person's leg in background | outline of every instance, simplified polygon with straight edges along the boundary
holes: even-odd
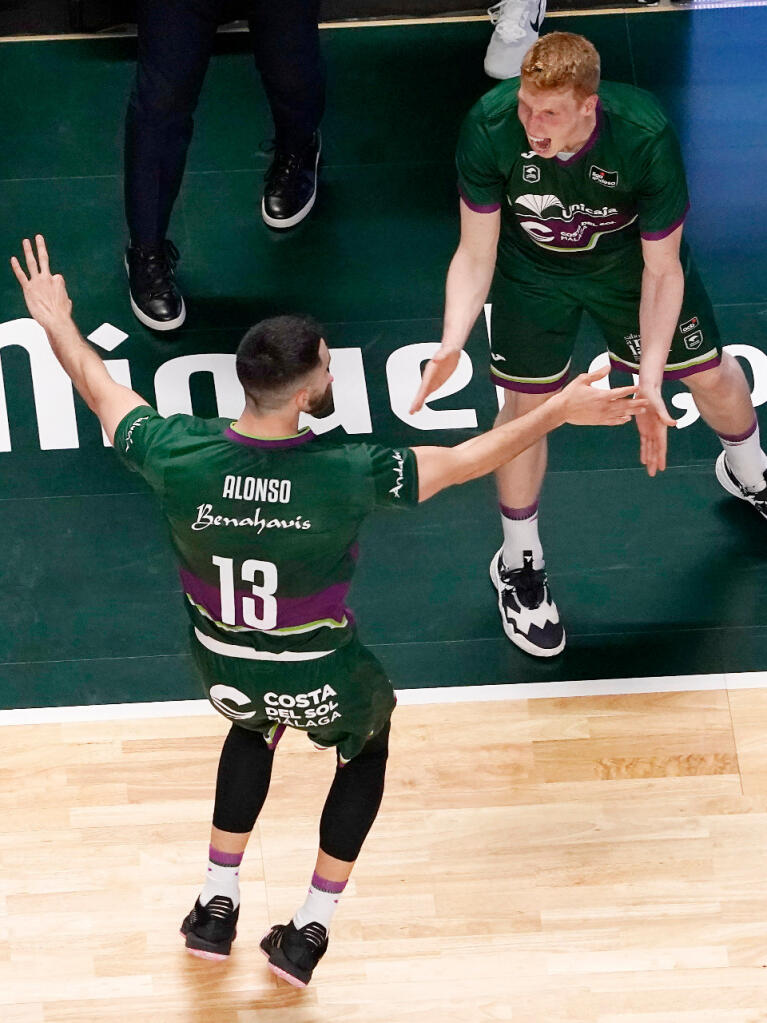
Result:
[[[185,322],[185,304],[173,278],[178,252],[166,236],[173,207],[180,188],[193,129],[193,117],[211,54],[218,22],[220,0],[169,0],[161,4],[146,0],[137,3],[138,51],[136,77],[127,108],[125,138],[125,204],[130,240],[126,255],[132,309],[139,320],[151,329],[169,331]]]
[[[263,83],[274,121],[275,141],[274,159],[267,173],[262,201],[262,217],[270,227],[290,228],[308,216],[316,197],[320,141],[319,127],[325,108],[325,70],[320,48],[319,19],[319,0],[282,0],[278,5],[269,0],[250,0],[249,25],[255,61]]]

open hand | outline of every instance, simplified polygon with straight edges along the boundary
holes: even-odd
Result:
[[[640,437],[640,462],[645,466],[650,477],[654,477],[658,471],[663,471],[666,467],[667,441],[667,429],[675,427],[677,422],[669,415],[658,388],[640,388],[639,393],[647,403],[647,413],[636,421]]]
[[[614,426],[628,422],[633,416],[637,416],[639,422],[648,406],[647,399],[633,397],[638,390],[638,386],[629,386],[608,390],[592,387],[593,383],[606,377],[610,371],[608,366],[594,372],[577,376],[558,396],[564,406],[565,421],[574,425],[603,425]]]
[[[25,258],[28,276],[24,272],[18,260],[15,256],[10,259],[12,269],[22,289],[27,308],[31,316],[47,331],[52,329],[71,318],[72,302],[68,295],[63,277],[59,274],[51,275],[45,241],[42,235],[35,235],[37,257],[33,251],[32,245],[29,239],[24,239],[22,245]]]
[[[461,349],[448,348],[440,347],[426,366],[423,373],[421,384],[410,408],[410,415],[414,414],[422,408],[426,398],[447,381],[457,367],[460,359]]]

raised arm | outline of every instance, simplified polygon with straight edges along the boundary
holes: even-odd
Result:
[[[417,462],[419,479],[419,500],[424,501],[446,487],[462,483],[489,473],[510,460],[552,430],[568,422],[574,425],[619,425],[626,422],[633,416],[644,412],[648,404],[646,399],[631,399],[638,388],[631,386],[610,390],[590,386],[607,375],[608,367],[593,373],[580,375],[562,391],[531,412],[454,447],[413,447]]]
[[[52,275],[49,266],[49,259],[44,239],[41,235],[36,235],[37,256],[28,238],[23,240],[23,248],[27,270],[26,275],[15,255],[11,260],[11,267],[21,286],[29,313],[44,329],[54,353],[77,390],[89,407],[97,416],[112,443],[117,425],[132,409],[147,404],[142,397],[132,390],[115,382],[109,374],[102,360],[83,338],[72,318],[72,303],[67,293],[64,279],[61,274]]]
[[[414,413],[421,409],[427,397],[441,386],[455,370],[463,347],[488,295],[494,271],[500,227],[501,210],[485,213],[474,212],[461,198],[460,203],[461,232],[459,244],[450,264],[447,277],[445,311],[441,347],[425,367],[420,387],[415,397],[410,412]]]

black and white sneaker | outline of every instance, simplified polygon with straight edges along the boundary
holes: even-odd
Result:
[[[271,971],[292,985],[298,987],[305,987],[311,979],[313,971],[328,948],[328,933],[325,927],[318,922],[311,922],[298,930],[291,920],[287,925],[276,925],[261,939],[260,948],[268,958],[268,964]]]
[[[175,266],[179,258],[178,250],[171,241],[165,240],[157,246],[128,246],[125,255],[125,265],[128,275],[131,307],[138,320],[147,327],[159,331],[170,331],[179,327],[185,322],[186,312],[184,301],[175,283]]]
[[[762,517],[767,518],[767,470],[763,475],[765,485],[760,491],[753,492],[744,487],[735,474],[727,461],[726,454],[723,450],[717,460],[715,470],[718,481],[727,492],[753,505]]]
[[[301,152],[291,152],[281,148],[277,148],[271,165],[265,176],[265,184],[261,207],[263,220],[268,226],[278,229],[291,228],[303,220],[311,210],[316,200],[318,167],[321,148],[320,133],[316,132],[312,142]]]
[[[565,645],[565,632],[560,622],[557,608],[550,595],[545,570],[534,570],[532,552],[526,550],[523,555],[523,567],[515,569],[508,569],[503,561],[502,547],[492,559],[490,566],[490,577],[498,593],[498,604],[504,630],[509,639],[527,653],[541,657],[551,657],[561,652]]]
[[[192,910],[183,921],[179,932],[186,938],[186,948],[193,956],[212,960],[223,960],[229,956],[232,943],[236,936],[236,928],[239,912],[239,905],[235,910],[232,900],[225,896],[214,896],[205,907],[201,905],[198,898]]]

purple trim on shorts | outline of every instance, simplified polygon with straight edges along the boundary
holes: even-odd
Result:
[[[315,438],[315,434],[309,429],[292,437],[271,439],[251,437],[237,432],[230,427],[226,429],[224,434],[227,438],[243,445],[261,448],[281,449],[295,447]]]
[[[331,881],[322,877],[314,871],[311,881],[311,886],[316,889],[331,894],[339,894],[343,892],[348,881],[338,882]]]
[[[237,854],[224,852],[217,849],[210,845],[209,848],[209,860],[213,863],[219,866],[232,867],[236,867],[240,865],[243,858],[244,853]]]
[[[491,379],[494,384],[501,387],[514,392],[537,394],[554,393],[560,390],[568,381],[570,374],[569,372],[562,377],[552,382],[541,383],[510,381],[495,376],[491,370]]]
[[[539,502],[537,499],[534,503],[524,508],[511,508],[499,502],[499,505],[502,516],[510,520],[519,521],[525,520],[531,518],[538,512]]]
[[[351,582],[340,582],[310,596],[291,598],[283,597],[277,598],[277,620],[274,629],[297,627],[328,618],[341,621],[346,612],[345,601]],[[205,582],[183,568],[178,570],[183,589],[195,603],[203,607],[215,621],[220,621],[221,611],[220,587]],[[235,599],[236,617],[235,625],[248,627],[242,617],[242,599]],[[249,590],[235,591],[235,598],[253,598],[253,593]]]
[[[718,366],[721,362],[721,353],[718,353],[715,357],[705,362],[677,370],[665,370],[663,376],[663,380],[666,381],[678,380]],[[610,355],[610,363],[611,369],[632,374],[637,375],[639,371],[638,367],[629,365]]]
[[[485,214],[495,212],[501,209],[501,203],[489,204],[477,204],[473,202],[464,194],[459,185],[458,188],[459,194],[462,200],[468,208],[474,212]]]
[[[744,442],[749,438],[754,435],[758,428],[758,421],[755,416],[752,426],[746,432],[736,435],[727,435],[719,433],[717,435],[721,440],[731,444],[735,444]]]
[[[566,159],[562,159],[556,154],[553,159],[561,166],[568,166],[573,164],[587,154],[596,143],[601,132],[603,117],[603,108],[599,99],[596,108],[596,117],[595,126],[591,134],[580,150],[576,151],[573,155]]]
[[[655,232],[644,232],[640,230],[640,235],[642,239],[651,241],[660,240],[668,236],[672,233],[683,223],[690,208],[689,201],[681,217],[669,227],[663,230]]]
[[[271,740],[272,741],[267,741],[267,747],[270,751],[274,751],[285,732],[287,728],[287,724],[279,724]]]

